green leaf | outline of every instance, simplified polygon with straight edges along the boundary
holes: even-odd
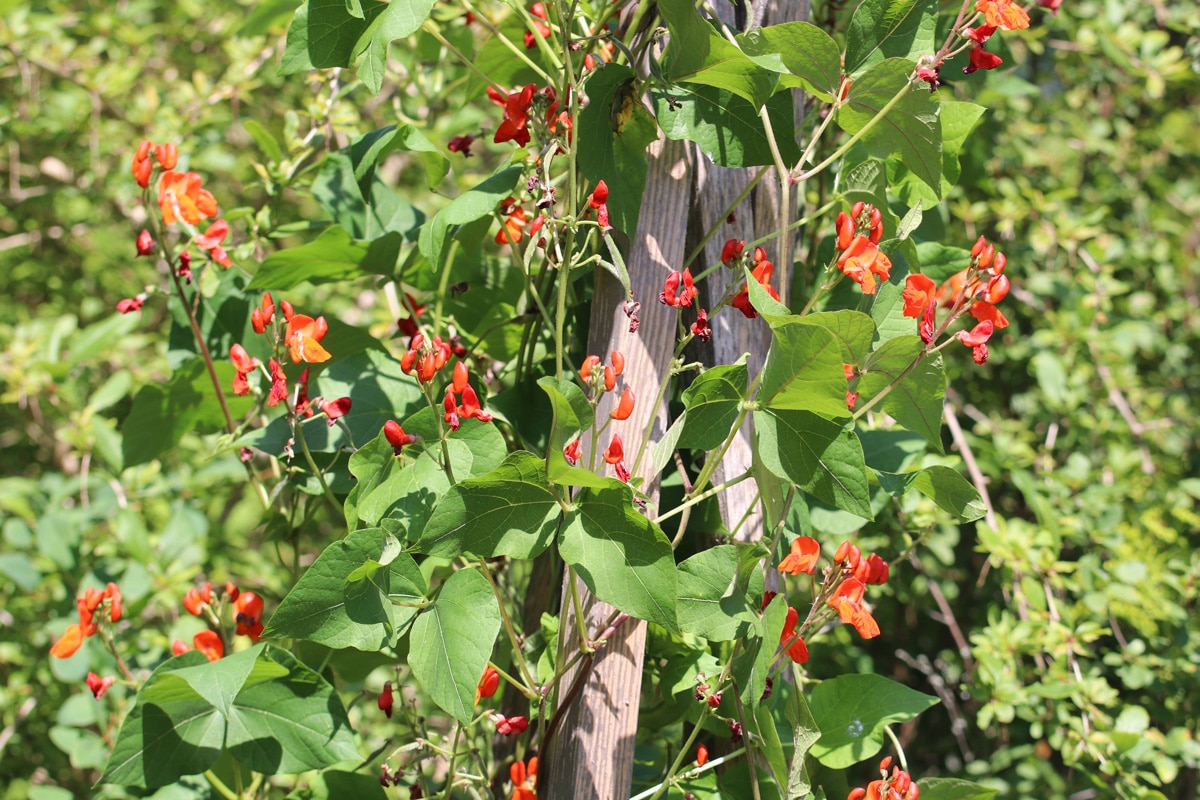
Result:
[[[946,466],[935,465],[924,469],[917,473],[911,485],[934,502],[941,508],[953,514],[959,522],[970,522],[981,518],[986,515],[987,510],[979,493],[974,486],[956,470]]]
[[[224,745],[225,730],[223,721],[210,704],[192,690],[169,702],[149,703],[144,695],[158,680],[176,670],[208,662],[202,653],[192,651],[169,660],[152,673],[136,696],[134,706],[122,723],[107,766],[100,782],[147,788],[152,788],[173,783],[183,776],[203,772],[215,762]]]
[[[791,694],[792,705],[788,707],[789,717],[793,722],[793,749],[792,760],[787,783],[787,797],[805,797],[811,789],[811,783],[807,770],[805,757],[814,743],[820,739],[822,734],[813,716],[803,692],[795,689]]]
[[[659,441],[655,442],[650,451],[650,461],[649,474],[659,474],[672,459],[683,430],[686,425],[687,414],[685,410],[671,425]]]
[[[845,675],[823,681],[812,690],[809,706],[822,734],[809,752],[824,766],[835,769],[843,769],[875,755],[883,745],[885,726],[910,720],[938,702],[937,698],[921,693],[876,674],[869,673]]]
[[[395,646],[401,630],[415,615],[426,590],[425,581],[412,557],[406,554],[398,554],[382,569],[375,570],[369,579],[347,584],[351,574],[369,562],[382,563],[387,534],[381,527],[354,531],[344,539],[329,544],[292,588],[267,622],[264,635],[273,638],[295,638],[319,643],[334,649],[351,648],[370,652]]]
[[[729,641],[745,637],[751,625],[756,619],[763,591],[763,581],[761,569],[750,572],[748,587],[738,588],[739,552],[733,545],[721,545],[698,553],[678,565],[677,608],[679,627],[685,633],[695,634],[711,641]]]
[[[998,794],[1000,790],[988,787],[969,781],[953,778],[921,778],[920,783],[920,796],[929,800],[988,800]]]
[[[686,411],[685,420],[676,446],[706,450],[714,449],[724,442],[737,418],[747,389],[748,381],[747,353],[742,355],[735,363],[713,367],[701,374],[682,395]]]
[[[920,205],[930,209],[957,184],[961,173],[959,155],[968,137],[987,109],[974,103],[947,100],[942,98],[939,113],[942,132],[942,175],[940,192],[934,191],[900,162],[890,162],[888,172],[892,189],[901,200],[910,205]]]
[[[561,509],[557,497],[548,489],[545,460],[524,451],[510,454],[500,466],[482,477],[463,481],[454,486],[440,501],[414,546],[418,551],[435,556],[454,558],[467,554],[490,558],[502,555],[512,558],[533,558],[548,547],[555,534]]]
[[[865,360],[874,337],[875,325],[871,317],[861,312],[849,310],[811,313],[794,319],[797,324],[818,326],[830,332],[839,346],[843,363],[860,364]]]
[[[897,57],[915,60],[922,55],[932,53],[935,47],[935,36],[938,10],[937,0],[864,0],[855,11],[847,28],[845,65],[847,74],[857,77],[861,72],[888,57]]]
[[[937,242],[921,242],[916,245],[922,272],[937,283],[942,283],[956,273],[968,268],[971,260],[970,252],[966,249],[947,246]]]
[[[902,98],[861,140],[874,157],[884,159],[894,155],[936,192],[940,194],[942,169],[942,136],[937,102],[927,90],[912,87],[907,80],[915,66],[910,60],[891,58],[876,64],[852,84],[846,103],[837,113],[837,122],[847,133],[855,134],[864,128],[899,94]]]
[[[122,427],[122,455],[126,467],[147,463],[173,448],[188,433],[212,433],[225,430],[226,421],[203,359],[197,356],[177,368],[166,384],[144,386],[138,392]],[[238,420],[253,408],[253,397],[234,397],[229,391],[235,372],[232,363],[218,360],[213,367],[225,393],[231,414]]]
[[[608,480],[586,469],[568,464],[563,454],[564,447],[574,438],[593,425],[594,411],[582,389],[572,381],[566,379],[558,380],[548,375],[538,380],[538,384],[550,399],[553,416],[546,458],[548,479],[554,483],[567,486],[589,486],[602,488],[608,485]]]
[[[853,430],[808,411],[783,410],[767,408],[755,412],[756,441],[763,464],[773,473],[794,483],[802,489],[821,500],[868,519],[875,518],[870,508],[868,483],[861,445]]]
[[[441,268],[443,251],[456,226],[463,226],[481,219],[493,213],[502,201],[512,194],[522,173],[521,167],[507,167],[494,174],[479,184],[458,196],[423,226],[419,238],[419,250],[435,272]]]
[[[694,141],[716,165],[731,168],[774,164],[766,130],[757,112],[750,103],[729,91],[710,86],[677,84],[651,93],[658,123],[667,139]],[[796,163],[801,153],[794,134],[794,112],[790,93],[782,92],[774,95],[765,103],[774,135],[785,163]]]
[[[403,237],[400,233],[389,233],[372,242],[361,242],[352,240],[349,232],[338,224],[325,230],[317,239],[309,244],[276,252],[266,257],[247,289],[287,290],[305,282],[316,285],[358,279],[370,274],[390,276],[394,273]]]
[[[439,148],[428,139],[422,131],[410,124],[405,123],[397,125],[393,124],[362,135],[352,142],[349,151],[353,172],[361,193],[365,196],[369,191],[376,166],[383,159],[395,152],[410,152],[422,154],[425,162],[428,186],[432,189],[445,177],[449,168],[449,161]],[[389,2],[389,8],[396,4]]]
[[[345,0],[307,0],[296,12],[288,31],[278,74],[283,76],[315,68],[350,67],[355,52],[356,44],[377,16],[386,9],[387,4],[371,3],[366,7],[362,18],[356,17],[347,10]]]
[[[77,332],[71,337],[69,349],[65,359],[65,367],[72,369],[82,363],[92,360],[137,329],[141,320],[139,314],[123,314],[119,312],[88,326]]]
[[[809,90],[826,102],[830,102],[839,90],[841,81],[841,49],[827,32],[809,22],[788,22],[760,28],[736,36],[743,52],[759,65],[769,70],[794,76],[796,80],[782,79],[779,85],[792,88],[798,85]]]
[[[412,628],[411,640],[421,645],[410,650],[409,662],[413,675],[437,705],[465,725],[473,719],[475,690],[490,657],[501,623],[498,605],[488,581],[474,569],[456,571],[443,585],[435,602],[418,616]]]
[[[752,710],[757,708],[765,691],[769,665],[777,651],[787,614],[787,597],[781,594],[772,599],[763,613],[754,635],[745,640],[743,651],[733,661],[732,674],[740,692],[739,696],[746,707]]]
[[[231,755],[253,770],[267,775],[298,773],[330,766],[340,761],[360,758],[347,714],[335,690],[322,676],[300,663],[289,652],[269,645],[260,653],[256,671],[265,665],[285,670],[286,674],[256,683],[253,672],[237,696],[228,717],[225,744]]]
[[[636,230],[648,168],[645,153],[647,146],[658,138],[658,124],[640,103],[638,86],[633,71],[623,65],[609,64],[588,79],[589,104],[580,112],[577,137],[590,144],[578,151],[579,166],[586,178],[594,183],[604,179],[609,189],[608,209],[613,226],[632,240]]]
[[[857,388],[860,394],[860,403],[870,399],[891,384],[896,383],[881,403],[883,409],[906,428],[924,437],[937,452],[942,452],[941,427],[946,382],[940,355],[924,355],[924,345],[917,335],[897,336],[885,342],[867,358]],[[919,358],[920,362],[906,374],[914,360]]]
[[[773,93],[777,80],[776,74],[759,66],[740,50],[738,46],[728,41],[710,24],[701,17],[690,0],[660,0],[659,9],[670,32],[670,38],[663,59],[670,80],[704,84],[727,90],[747,100],[756,112]]]
[[[749,267],[743,267],[748,295],[753,308],[771,325],[780,324],[793,320],[797,316],[791,315],[788,308],[768,293],[765,287],[755,280]]]
[[[568,514],[560,537],[559,551],[564,561],[573,567],[591,591],[601,600],[635,617],[659,624],[673,632],[679,631],[676,616],[676,569],[670,543],[657,525],[637,512],[632,501],[632,492],[629,487],[613,479],[607,479],[607,489],[585,488],[577,499],[576,508]]]
[[[358,68],[358,76],[373,95],[377,95],[381,88],[386,66],[388,46],[392,41],[409,36],[419,30],[430,13],[435,0],[391,0],[386,5],[386,10],[379,14],[356,42],[351,59],[363,56]],[[361,0],[349,0],[356,3]]]
[[[764,365],[758,400],[772,409],[810,411],[828,418],[845,418],[851,416],[846,401],[847,382],[844,374],[841,346],[833,334],[824,327],[808,324],[785,324],[772,327],[773,340]]]

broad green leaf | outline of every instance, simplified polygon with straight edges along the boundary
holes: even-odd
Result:
[[[921,272],[940,284],[956,273],[969,268],[971,258],[969,250],[961,248],[947,246],[937,242],[922,242],[917,244],[917,250],[921,266]]]
[[[184,667],[162,676],[144,692],[144,698],[149,702],[162,704],[193,699],[199,697],[223,717],[227,717],[235,699],[257,666],[261,648],[251,648],[222,658],[215,662],[204,662],[191,667]],[[266,680],[288,674],[286,669],[273,669],[267,663],[257,676],[258,680]]]
[[[772,94],[777,81],[777,75],[755,63],[734,44],[728,41],[708,22],[701,17],[690,0],[661,0],[658,8],[670,32],[670,38],[662,60],[670,80],[703,84],[727,90],[747,100],[756,112]]]
[[[465,725],[473,719],[475,690],[490,657],[501,623],[497,601],[487,580],[472,568],[453,573],[442,587],[434,603],[419,614],[412,628],[411,641],[420,644],[410,649],[409,662],[413,675],[437,705]]]
[[[738,417],[748,384],[747,354],[743,354],[735,363],[713,367],[701,374],[682,395],[686,411],[683,426],[677,443],[678,447],[711,450],[719,446],[724,442]]]
[[[594,183],[604,179],[609,189],[608,207],[612,225],[630,239],[635,235],[648,168],[645,153],[647,146],[658,138],[658,128],[654,119],[642,105],[639,98],[640,93],[633,71],[623,65],[609,64],[588,80],[589,104],[580,112],[577,136],[590,144],[578,151],[579,166],[585,177]]]
[[[371,2],[366,6],[363,18],[356,17],[347,10],[345,0],[306,0],[296,12],[288,31],[278,74],[284,76],[315,68],[350,67],[356,44],[377,16],[386,9],[387,4]]]
[[[225,734],[224,721],[208,702],[193,691],[180,693],[179,698],[157,703],[150,703],[145,696],[158,680],[174,671],[206,663],[207,659],[202,653],[192,651],[169,660],[153,672],[136,696],[134,705],[122,723],[107,766],[100,782],[147,788],[152,788],[173,783],[183,776],[204,772],[214,763],[224,746]]]
[[[851,416],[846,401],[847,382],[844,373],[841,346],[829,329],[815,325],[794,323],[774,326],[772,330],[773,341],[764,365],[758,397],[759,402],[773,409],[810,411],[828,418],[843,418]]]
[[[906,204],[933,208],[958,182],[961,172],[959,157],[964,144],[986,109],[973,103],[948,100],[943,98],[940,103],[939,114],[942,132],[942,175],[940,192],[934,191],[900,162],[892,161],[888,165],[889,183],[896,195]]]
[[[558,380],[549,375],[538,380],[538,384],[550,399],[553,417],[546,458],[548,479],[557,484],[569,486],[589,486],[602,488],[608,485],[608,480],[584,468],[568,464],[563,454],[564,447],[574,438],[592,427],[594,416],[593,409],[582,389],[572,381],[566,379]]]
[[[938,7],[937,0],[864,0],[855,11],[847,28],[845,65],[847,74],[856,77],[867,68],[890,56],[914,60],[934,50]]]
[[[678,565],[677,608],[679,627],[683,632],[701,636],[711,641],[729,641],[745,637],[752,623],[756,620],[764,587],[761,570],[752,570],[748,575],[748,586],[739,587],[738,575],[739,559],[738,549],[732,545],[722,545],[699,552]]]
[[[352,55],[352,60],[362,56],[362,60],[358,67],[358,76],[373,95],[378,94],[382,85],[386,66],[388,46],[392,41],[409,36],[419,30],[431,11],[435,0],[389,0],[384,11],[377,16],[356,42]],[[361,0],[350,0],[357,3]]]
[[[672,459],[674,453],[678,446],[678,442],[686,423],[687,414],[685,410],[671,425],[661,439],[652,446],[650,452],[650,463],[649,474],[658,475]]]
[[[370,579],[347,584],[351,574],[368,562],[382,562],[387,535],[380,527],[354,531],[344,539],[329,544],[292,588],[267,622],[264,636],[278,638],[295,638],[319,643],[335,649],[351,647],[362,651],[375,651],[395,645],[402,629],[415,614],[426,590],[424,578],[410,555],[399,554],[383,569],[376,570]]]
[[[937,102],[927,90],[912,87],[908,81],[915,64],[905,59],[891,58],[877,63],[852,84],[846,103],[838,111],[837,122],[847,133],[856,134],[877,116],[897,95],[901,98],[864,137],[863,142],[873,156],[882,160],[894,155],[935,191],[940,193],[942,169],[942,136]]]
[[[901,473],[910,467],[918,456],[925,450],[925,439],[918,434],[899,429],[881,430],[859,430],[858,434],[862,445],[867,466],[878,472]]]
[[[795,318],[786,306],[769,294],[765,288],[755,280],[749,267],[743,267],[748,295],[753,307],[769,324],[773,325],[785,323]]]
[[[503,200],[512,194],[522,173],[521,167],[507,167],[492,175],[481,183],[461,194],[431,219],[422,227],[419,238],[419,250],[435,272],[441,268],[444,249],[455,228],[479,220],[492,214]]]
[[[389,233],[372,242],[361,242],[352,240],[348,231],[338,224],[327,229],[313,242],[273,253],[264,260],[247,289],[287,290],[305,282],[316,285],[357,279],[373,274],[389,276],[394,273],[403,237],[400,233]]]
[[[822,734],[809,752],[823,765],[835,769],[843,769],[875,755],[883,745],[885,726],[910,720],[938,702],[937,698],[920,693],[875,673],[844,675],[821,682],[812,690],[809,706]]]
[[[576,508],[568,514],[560,536],[559,551],[564,561],[573,567],[590,590],[601,600],[635,617],[656,623],[674,632],[678,630],[676,615],[676,570],[670,542],[658,527],[635,509],[629,487],[609,478],[607,488],[585,488],[576,499]]]
[[[122,455],[126,467],[144,464],[170,450],[188,433],[211,433],[224,430],[226,421],[203,358],[195,357],[177,368],[167,383],[161,385],[149,384],[139,390],[122,427]],[[238,420],[254,406],[252,397],[235,397],[229,390],[236,371],[228,361],[216,361],[213,367],[225,393],[232,416]]]
[[[709,86],[686,84],[677,84],[670,87],[652,91],[655,113],[659,125],[667,138],[695,142],[716,165],[731,168],[774,164],[768,136],[759,115],[749,102],[727,90]],[[798,161],[801,153],[794,134],[794,112],[790,93],[782,92],[774,95],[765,103],[775,139],[785,162],[790,164]]]
[[[988,800],[998,794],[1000,790],[984,786],[970,781],[953,778],[922,778],[919,783],[920,787],[920,796],[929,800]]]
[[[141,315],[116,313],[90,325],[73,334],[69,341],[69,349],[64,360],[67,367],[72,369],[82,363],[91,361],[138,328]],[[193,337],[189,329],[188,336]]]
[[[912,271],[914,265],[910,260],[910,255],[915,259],[916,248],[911,241],[905,242],[903,247],[896,247],[893,239],[881,243],[881,250],[891,258],[892,264],[889,280],[881,283],[869,310],[876,327],[875,347],[893,338],[911,335],[917,331],[917,319],[904,316],[903,292],[905,288],[907,275]]]
[[[925,355],[924,345],[918,336],[907,335],[894,338],[884,343],[867,358],[857,388],[860,394],[860,403],[870,399],[889,385],[893,385],[889,394],[881,401],[882,408],[906,428],[923,436],[938,453],[942,452],[941,427],[946,382],[940,355]]]
[[[454,558],[467,554],[491,558],[502,555],[512,558],[533,558],[549,546],[555,534],[561,510],[558,499],[548,488],[545,461],[530,453],[521,451],[509,455],[499,467],[483,476],[459,482],[441,499],[414,546],[418,551],[435,556]]]
[[[369,182],[360,182],[355,175],[354,166],[350,152],[338,151],[325,157],[319,167],[310,189],[313,197],[327,214],[331,223],[345,229],[350,239],[359,240],[366,239],[367,199],[370,189]]]
[[[769,706],[761,704],[747,713],[747,725],[751,729],[747,732],[759,738],[759,751],[769,767],[776,786],[781,787],[787,784],[789,773],[788,766],[780,736]]]
[[[839,346],[843,363],[860,364],[865,360],[874,337],[875,327],[873,320],[867,315],[861,312],[848,310],[817,312],[794,318],[797,324],[818,326],[830,332]]]
[[[935,502],[940,508],[953,514],[959,522],[969,522],[982,518],[987,510],[979,493],[973,485],[957,471],[947,466],[936,465],[920,470],[913,481],[912,486]]]
[[[401,151],[421,154],[425,162],[428,186],[432,189],[445,177],[449,168],[449,161],[439,148],[428,139],[422,131],[407,122],[397,125],[390,125],[360,136],[351,143],[349,154],[355,178],[363,195],[368,195],[376,165],[390,154]],[[397,5],[390,2],[389,7]]]
[[[841,86],[841,49],[827,32],[809,22],[789,22],[765,27],[760,27],[736,37],[744,53],[759,65],[771,71],[784,73],[797,79],[782,78],[779,85],[790,87],[800,85],[827,102],[831,101]]]
[[[759,452],[764,465],[775,474],[791,481],[804,490],[821,500],[868,519],[875,518],[870,508],[868,483],[861,445],[853,430],[808,411],[782,410],[768,408],[755,412],[755,429]]]
[[[251,769],[267,775],[298,773],[330,766],[343,760],[360,758],[347,714],[335,690],[322,676],[300,663],[288,651],[268,645],[260,654],[256,670],[265,665],[284,670],[286,674],[255,683],[253,672],[234,702],[227,721],[225,746],[234,757]]]
[[[733,661],[732,674],[738,688],[742,702],[747,708],[752,710],[758,707],[765,689],[769,666],[779,648],[779,641],[785,624],[787,612],[787,600],[785,595],[781,594],[773,598],[764,611],[753,635],[746,639],[742,652]]]

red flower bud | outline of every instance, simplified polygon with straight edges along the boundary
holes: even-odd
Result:
[[[625,357],[620,351],[614,351],[611,355],[611,363],[615,373],[618,376],[623,373],[625,366]]]
[[[394,702],[393,691],[391,682],[386,682],[383,689],[378,698],[377,702],[378,708],[384,712],[386,716],[390,719],[392,715]]]
[[[137,255],[140,257],[152,255],[155,247],[155,243],[148,230],[143,229],[138,236],[136,242]]]
[[[460,361],[455,364],[453,372],[452,387],[454,392],[461,393],[468,385],[468,369],[465,362]]]
[[[631,389],[626,387],[615,410],[611,412],[610,417],[615,420],[622,421],[628,419],[634,409],[635,399],[634,395]]]
[[[178,160],[178,149],[176,145],[172,143],[163,144],[155,146],[154,151],[156,160],[164,170],[171,170],[175,168]]]

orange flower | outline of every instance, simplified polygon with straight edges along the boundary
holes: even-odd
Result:
[[[303,314],[295,314],[288,322],[285,338],[293,362],[321,363],[330,359],[331,356],[319,343],[329,328],[323,316],[315,319]]]
[[[976,11],[984,13],[988,25],[994,26],[1002,30],[1016,30],[1029,28],[1030,19],[1025,9],[1012,0],[979,0],[976,4]]]
[[[923,315],[927,307],[936,302],[936,294],[937,288],[935,282],[925,275],[914,272],[906,277],[906,287],[903,293],[903,316],[917,318]]]
[[[863,604],[863,600],[865,592],[865,584],[856,578],[851,577],[844,580],[827,603],[837,611],[842,622],[852,624],[863,638],[868,639],[878,636],[880,632],[877,622]]]
[[[79,624],[72,624],[66,630],[63,635],[50,649],[51,656],[63,659],[68,658],[75,654],[82,645],[84,638],[83,630]]]
[[[610,418],[619,421],[626,420],[632,413],[635,403],[635,398],[631,389],[626,387],[617,406],[610,414]]]
[[[806,644],[802,638],[796,635],[796,629],[799,619],[798,611],[788,606],[785,625],[781,634],[780,643],[787,646],[787,653],[794,663],[806,663],[809,659],[809,653]]]
[[[165,224],[171,224],[180,218],[191,225],[198,225],[203,219],[216,217],[218,213],[218,206],[212,194],[201,187],[201,177],[195,172],[182,173],[168,171],[163,173],[159,186],[159,203]]]
[[[224,654],[224,645],[219,635],[215,632],[211,630],[203,630],[194,635],[193,642],[195,649],[201,652],[211,661],[219,660]]]
[[[990,321],[996,330],[1007,327],[1009,323],[1007,319],[1001,311],[990,303],[981,300],[976,302],[969,308],[969,314],[979,322]]]
[[[777,568],[780,572],[785,572],[795,575],[802,573],[814,574],[820,554],[820,545],[815,539],[805,536],[800,536],[793,541],[790,548],[790,553],[781,562]]]
[[[262,598],[254,592],[241,592],[234,604],[234,610],[237,635],[248,635],[252,641],[258,641],[261,636],[264,627],[261,620],[264,604]]]
[[[491,698],[498,689],[500,678],[499,674],[496,669],[489,664],[486,668],[477,686],[476,703],[485,698]]]
[[[191,614],[198,617],[202,615],[204,606],[211,603],[211,592],[212,588],[211,583],[207,582],[200,587],[193,587],[187,592],[183,601],[186,610]]]
[[[879,250],[877,245],[868,238],[860,235],[856,237],[839,259],[837,266],[843,273],[862,286],[863,294],[872,295],[876,293],[877,284],[875,275],[886,281],[890,276],[891,263],[889,258]]]
[[[524,209],[516,204],[516,199],[509,197],[501,204],[501,213],[507,217],[494,239],[497,244],[504,245],[510,242],[516,245],[523,239],[523,229],[527,223],[527,215]]]

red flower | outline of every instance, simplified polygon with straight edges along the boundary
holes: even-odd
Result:
[[[86,679],[86,684],[97,700],[114,684],[114,678],[111,676],[101,678],[97,673],[89,672]]]
[[[978,45],[983,45],[990,39],[997,29],[995,25],[984,25],[977,28],[964,28],[962,32],[963,36]]]
[[[1007,327],[1009,323],[1007,319],[1000,310],[990,303],[983,300],[978,300],[970,308],[968,313],[979,322],[990,321],[993,325],[995,331]]]
[[[225,220],[217,220],[202,234],[198,234],[194,239],[195,243],[207,252],[212,260],[226,268],[232,266],[232,262],[221,244],[228,234],[229,229],[228,224]]]
[[[139,186],[143,188],[148,188],[153,166],[149,158],[149,153],[153,144],[148,140],[142,142],[135,153],[132,163],[131,172]]]
[[[670,306],[680,308],[689,306],[699,292],[695,287],[690,269],[685,269],[681,272],[673,271],[669,273],[664,283],[664,289],[659,298],[661,302]]]
[[[1002,30],[1015,30],[1029,28],[1030,18],[1022,6],[1012,0],[979,0],[976,4],[976,11],[984,13],[988,25],[994,26]]]
[[[761,248],[756,248],[755,253],[756,266],[752,270],[752,276],[768,293],[771,297],[778,301],[779,295],[769,282],[773,274],[774,264],[765,258],[765,254]],[[747,287],[743,288],[731,301],[731,305],[741,311],[745,317],[752,319],[758,317],[757,313],[750,301]]]
[[[217,217],[218,207],[212,194],[201,187],[201,177],[195,172],[182,173],[167,171],[161,177],[159,187],[159,203],[164,223],[169,225],[179,219],[191,225],[198,225],[203,219]]]
[[[1057,15],[1062,0],[1038,0],[1038,5],[1049,10],[1050,10],[1052,14]]]
[[[184,597],[183,604],[188,612],[194,616],[202,616],[204,606],[211,604],[211,593],[212,587],[211,583],[207,582],[200,587],[192,587]]]
[[[141,295],[136,297],[123,299],[117,303],[116,309],[121,313],[126,314],[140,310],[144,304],[144,300]]]
[[[566,461],[572,466],[577,465],[581,457],[581,440],[577,437],[564,447],[563,455]]]
[[[936,302],[936,293],[937,287],[934,281],[924,274],[914,273],[907,276],[906,281],[906,287],[903,293],[903,316],[916,318],[920,317],[928,307]]]
[[[173,170],[177,164],[178,156],[178,149],[176,145],[172,143],[165,143],[154,147],[154,153],[156,159],[164,170]]]
[[[407,434],[403,430],[399,423],[393,420],[388,420],[383,427],[385,438],[392,447],[395,455],[399,456],[404,445],[410,444],[416,441],[416,436]]]
[[[545,9],[543,3],[539,2],[533,4],[530,11],[531,15],[535,18],[533,24],[542,38],[545,39],[551,35],[551,29],[543,21],[547,19]],[[532,31],[526,31],[523,38],[526,49],[533,49],[537,44],[537,39]]]
[[[597,218],[601,228],[606,230],[611,228],[609,214],[606,203],[609,193],[605,180],[600,180],[589,197],[588,202],[589,207],[593,209],[597,209]]]
[[[386,682],[382,691],[377,701],[378,708],[384,712],[386,716],[390,719],[392,715],[394,702],[393,691],[391,682]]]
[[[459,416],[464,419],[473,418],[483,422],[489,422],[493,420],[493,416],[483,410],[475,390],[468,384],[462,392],[462,402],[458,407],[457,411]]]
[[[215,632],[211,630],[203,630],[194,635],[193,641],[193,645],[195,649],[201,652],[211,661],[219,660],[224,654],[224,645],[219,635]]]
[[[618,478],[623,482],[628,482],[631,474],[628,469],[624,461],[623,443],[619,434],[614,434],[608,446],[603,455],[605,462],[614,466]]]
[[[332,357],[319,343],[324,337],[328,329],[328,325],[323,316],[315,319],[303,314],[295,314],[288,321],[285,337],[292,362],[322,363]]]
[[[579,376],[582,383],[586,386],[590,386],[594,379],[595,370],[600,366],[601,361],[599,356],[593,354],[586,357],[579,371]]]
[[[137,254],[139,257],[152,255],[154,250],[155,244],[149,231],[143,229],[137,238],[136,243]]]
[[[790,552],[777,567],[778,571],[796,575],[801,573],[814,574],[820,555],[820,545],[815,539],[805,536],[801,536],[792,541]]]
[[[457,403],[455,395],[451,387],[447,387],[443,403],[444,413],[444,422],[450,427],[451,431],[457,431],[460,426],[460,419],[457,412]]]
[[[724,265],[729,266],[741,256],[744,250],[745,244],[743,240],[730,238],[723,244],[721,255],[721,260]]]
[[[525,716],[515,716],[513,717],[503,718],[496,723],[497,732],[506,736],[519,734],[524,732],[529,727],[529,719]]]
[[[842,622],[852,624],[863,638],[868,639],[878,636],[880,632],[877,622],[863,604],[865,589],[864,583],[855,577],[845,578],[827,604],[837,611]]]
[[[470,149],[473,142],[473,136],[469,135],[464,135],[451,138],[447,146],[451,152],[458,152],[467,158],[471,157]]]
[[[615,375],[619,376],[624,373],[625,363],[625,356],[619,351],[613,351],[610,356],[610,362],[614,371]]]
[[[626,387],[620,398],[618,405],[610,414],[610,418],[615,420],[622,421],[628,419],[634,409],[635,399],[633,392],[629,387]]]
[[[990,338],[994,330],[994,323],[990,320],[984,320],[976,325],[970,332],[960,331],[956,336],[965,346],[973,347],[973,358],[978,365],[986,362],[988,357],[988,351],[986,343]]]
[[[963,69],[964,74],[970,74],[978,70],[990,70],[1000,66],[1003,62],[1001,57],[984,50],[983,46],[977,46],[969,51],[970,64]]]
[[[496,669],[489,664],[486,668],[478,684],[475,702],[477,705],[482,698],[491,698],[498,689],[500,678],[499,674]]]
[[[865,295],[874,295],[877,288],[876,276],[885,281],[890,277],[891,262],[889,258],[880,251],[876,243],[866,236],[859,235],[855,237],[838,261],[837,266],[843,273],[862,286]]]
[[[494,144],[514,140],[521,148],[529,143],[531,137],[527,127],[529,108],[535,88],[535,84],[529,84],[519,90],[511,92],[506,95],[489,86],[487,92],[490,99],[504,109],[504,120],[498,128],[494,137]]]
[[[288,392],[287,379],[281,367],[273,357],[269,362],[268,366],[271,374],[272,382],[272,386],[268,397],[267,406],[274,406],[286,400]]]
[[[348,414],[352,405],[351,397],[343,397],[332,401],[327,401],[323,400],[319,401],[318,406],[328,419],[328,424],[331,428],[337,419]]]
[[[241,592],[234,604],[236,631],[237,635],[247,635],[254,641],[258,641],[260,637],[264,627],[261,621],[264,603],[261,597],[253,592]]]
[[[261,334],[265,332],[267,326],[273,321],[275,306],[270,292],[266,292],[261,299],[260,306],[253,311],[251,320],[253,329],[256,333]]]
[[[704,342],[710,342],[712,335],[712,331],[708,324],[708,319],[706,310],[702,308],[697,311],[697,320],[690,326],[691,333]]]
[[[787,646],[787,653],[794,663],[806,663],[809,659],[808,649],[802,638],[796,635],[796,629],[799,619],[798,610],[788,606],[785,624],[780,639],[780,643]]]
[[[537,757],[530,758],[527,769],[525,764],[519,761],[510,766],[510,777],[515,788],[509,800],[536,800],[536,776],[538,761]]]
[[[248,375],[261,365],[257,358],[251,358],[241,344],[236,343],[231,346],[230,358],[235,368],[235,376],[233,382],[232,390],[235,395],[242,396],[250,393],[250,387],[248,381]]]
[[[709,754],[707,746],[701,743],[697,747],[696,764],[701,767],[707,763]]]
[[[416,336],[419,332],[419,327],[416,321],[423,313],[425,306],[416,302],[412,295],[406,293],[406,300],[405,307],[411,309],[411,316],[397,321],[397,325],[400,332],[404,335],[411,337]]]
[[[187,652],[191,651],[192,647],[180,639],[175,639],[172,643],[172,653],[177,656]]]
[[[524,209],[519,206],[515,198],[508,197],[501,204],[501,213],[508,216],[495,237],[495,243],[502,245],[510,243],[517,244],[523,239],[523,229],[527,223],[527,215]]]

